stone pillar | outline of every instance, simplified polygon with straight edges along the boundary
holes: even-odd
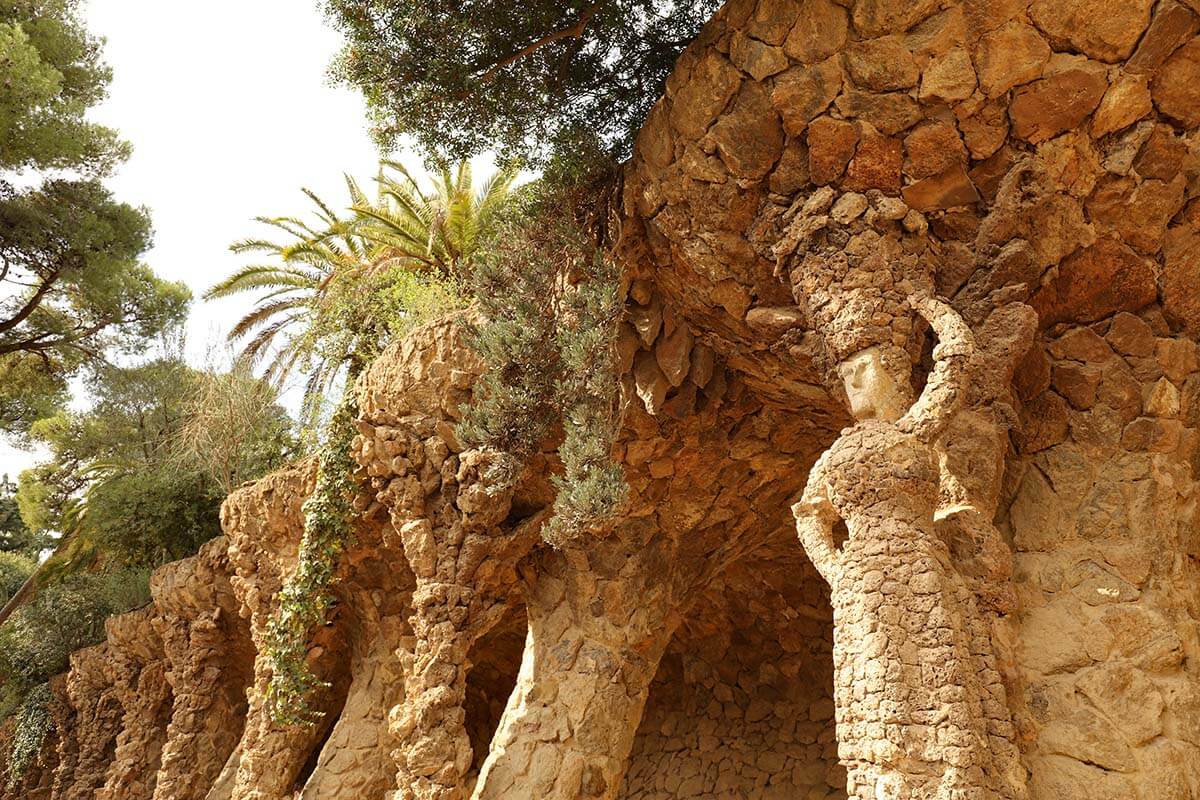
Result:
[[[154,800],[203,800],[241,736],[246,706],[245,689],[250,680],[251,648],[248,631],[236,614],[236,601],[229,583],[225,539],[220,537],[205,545],[197,556],[160,567],[151,578],[151,590],[160,613],[153,622],[162,639],[168,668],[166,676],[172,690],[172,709],[154,793]]]
[[[108,644],[100,644],[77,651],[70,656],[71,667],[67,677],[67,695],[75,713],[72,732],[75,742],[75,751],[69,778],[59,783],[53,797],[64,800],[91,800],[104,784],[115,741],[122,725],[123,712],[118,690],[109,683],[104,663],[113,657]]]
[[[674,610],[669,575],[663,573],[663,536],[639,549],[614,538],[589,544],[588,550],[541,553],[530,570],[530,581],[525,591],[529,628],[520,674],[472,796],[473,800],[535,797],[547,800],[614,799],[620,790],[632,745],[660,659],[680,620]]]
[[[360,623],[358,630],[358,650],[350,665],[351,681],[345,702],[300,796],[300,800],[358,800],[362,798],[381,798],[394,784],[396,770],[390,755],[395,743],[388,728],[387,711],[401,701],[404,679],[394,654],[409,631],[406,620],[399,616],[387,616]]]
[[[503,524],[511,507],[511,490],[496,490],[485,480],[490,456],[477,451],[452,452],[436,418],[413,413],[391,425],[376,425],[361,419],[361,461],[384,488],[378,499],[387,508],[416,581],[411,602],[412,645],[398,651],[404,676],[404,700],[389,715],[391,731],[399,743],[394,753],[398,768],[394,800],[462,800],[473,751],[465,725],[466,681],[471,647],[499,621],[509,604],[507,592],[513,584],[516,562],[534,546],[544,515],[537,515],[506,529]]]
[[[105,663],[106,678],[113,687],[123,709],[123,718],[105,785],[96,795],[97,800],[151,800],[171,707],[170,687],[167,681],[162,646],[152,624],[156,609],[149,607],[110,618],[106,623],[107,640],[111,656]]]

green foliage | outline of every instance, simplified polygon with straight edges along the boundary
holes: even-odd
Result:
[[[427,154],[459,159],[490,148],[537,163],[549,153],[562,155],[598,147],[619,158],[627,152],[633,133],[660,92],[676,57],[720,4],[719,0],[589,0],[513,2],[505,0],[326,0],[327,13],[347,38],[347,46],[333,67],[336,78],[358,87],[368,99],[378,140],[390,147],[402,136],[412,136]]]
[[[475,293],[486,322],[472,332],[472,346],[489,367],[476,385],[473,404],[467,408],[457,433],[464,443],[499,454],[486,478],[498,488],[509,485],[561,423],[565,435],[559,450],[565,473],[556,479],[555,515],[543,533],[548,541],[558,546],[601,527],[615,516],[625,500],[626,488],[623,473],[610,454],[619,425],[615,341],[621,313],[618,269],[586,239],[576,222],[562,213],[560,193],[542,194],[532,193],[524,210],[514,215],[475,269]]]
[[[304,527],[297,568],[280,593],[280,608],[269,624],[266,637],[266,651],[271,664],[272,676],[266,699],[274,720],[281,725],[311,724],[317,719],[308,701],[312,691],[321,685],[307,663],[308,643],[312,630],[324,621],[335,600],[331,590],[338,561],[352,533],[351,500],[359,488],[353,474],[355,466],[351,451],[357,407],[352,388],[348,388],[328,424],[326,441],[320,450],[317,479],[313,493],[303,505]]]
[[[31,558],[14,552],[0,551],[0,605],[6,603],[20,588],[28,577],[32,574],[36,564]]]
[[[486,322],[471,332],[471,346],[489,368],[474,386],[475,401],[466,410],[457,432],[462,442],[498,454],[485,477],[499,488],[508,485],[517,478],[527,459],[537,451],[560,419],[556,389],[561,373],[554,326],[559,298],[559,267],[564,257],[571,257],[571,246],[561,226],[540,227],[530,224],[529,217],[516,214],[505,222],[492,245],[477,261],[473,274],[473,291]]]
[[[0,477],[0,552],[17,554],[33,560],[49,543],[47,539],[32,532],[21,517],[17,496],[17,486],[5,475]]]
[[[78,649],[103,641],[104,623],[108,616],[125,612],[149,602],[149,569],[140,568],[78,574],[43,587],[33,600],[16,611],[0,629],[0,677],[11,708],[11,696],[24,697],[27,691],[66,669],[70,654]]]
[[[87,121],[87,111],[104,97],[111,73],[99,60],[100,42],[83,29],[77,0],[0,0],[0,424],[6,433],[19,435],[65,400],[67,382],[84,364],[100,362],[114,351],[137,351],[147,338],[182,320],[190,294],[182,284],[163,281],[137,260],[150,244],[150,222],[145,212],[115,201],[99,180],[128,155],[128,148],[112,130]]]
[[[119,141],[114,131],[87,121],[85,112],[104,98],[112,72],[100,62],[100,41],[88,33],[79,19],[79,0],[2,0],[0,9],[0,97],[0,169],[74,169],[101,176],[128,155],[128,146]]]
[[[43,683],[30,690],[22,702],[16,722],[7,762],[6,788],[11,792],[33,763],[54,724],[49,710],[51,694],[48,684]]]
[[[563,413],[564,438],[559,450],[565,473],[554,480],[557,490],[553,515],[543,536],[554,545],[578,540],[587,533],[595,533],[617,516],[627,497],[627,487],[621,467],[612,458],[612,446],[620,427],[616,343],[618,328],[623,310],[619,288],[620,273],[613,261],[595,253],[590,270],[572,292],[567,292],[564,303],[565,319],[558,328],[557,343],[563,366],[558,391]]]
[[[211,384],[238,386],[255,378],[205,374],[189,367],[177,358],[167,357],[132,368],[107,367],[93,371],[93,404],[86,412],[63,412],[34,424],[30,436],[49,450],[50,458],[22,475],[17,498],[22,516],[36,534],[59,533],[65,537],[45,569],[75,571],[99,555],[110,561],[133,565],[156,564],[190,555],[205,541],[220,533],[219,506],[226,493],[226,481],[253,479],[282,463],[293,450],[286,415],[274,401],[274,392],[260,388],[255,397],[261,405],[251,414],[235,417],[205,409],[203,395],[211,396]]]

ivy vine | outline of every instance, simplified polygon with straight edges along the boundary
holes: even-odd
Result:
[[[314,675],[307,659],[311,631],[325,622],[335,600],[332,590],[338,561],[352,534],[352,500],[358,489],[354,476],[355,467],[351,447],[355,434],[357,406],[351,381],[328,423],[325,442],[318,452],[318,470],[314,491],[303,505],[304,527],[297,567],[280,593],[280,606],[266,629],[266,651],[273,675],[266,693],[266,701],[273,720],[279,725],[311,725],[320,717],[310,704],[313,691],[326,685]]]
[[[33,688],[26,697],[21,707],[16,722],[8,760],[7,788],[10,792],[24,776],[37,757],[53,725],[49,709],[51,698],[51,692],[48,684],[44,683]]]

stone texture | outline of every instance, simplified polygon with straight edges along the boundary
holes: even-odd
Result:
[[[1070,49],[1081,52],[1092,58],[1111,63],[1127,59],[1149,23],[1153,0],[1133,0],[1116,4],[1095,0],[1034,0],[1029,10],[1032,20],[1061,50]]]
[[[1193,38],[1168,58],[1156,75],[1151,85],[1154,103],[1160,112],[1188,128],[1193,128],[1200,124],[1200,39]]]
[[[1057,277],[1037,293],[1031,301],[1044,326],[1065,321],[1089,322],[1100,319],[1122,310],[1135,311],[1153,302],[1157,296],[1155,272],[1152,264],[1115,239],[1106,238],[1066,259],[1060,267]]]
[[[1010,109],[1014,135],[1033,143],[1044,141],[1062,132],[1076,128],[1098,107],[1108,88],[1104,69],[1090,62],[1083,62],[1067,67],[1018,90],[1013,99]]]
[[[453,432],[479,369],[452,319],[395,342],[359,385],[363,524],[339,574],[338,611],[314,641],[314,664],[331,678],[319,731],[285,732],[264,724],[256,634],[293,556],[307,476],[303,463],[238,491],[225,506],[226,540],[155,576],[155,601],[51,683],[56,731],[28,775],[0,798],[102,797],[307,798],[554,798],[576,800],[981,798],[1178,800],[1200,793],[1197,483],[1200,401],[1195,131],[1194,2],[1103,4],[1082,0],[903,2],[895,0],[733,0],[682,55],[639,135],[613,210],[628,299],[619,340],[623,427],[612,449],[630,484],[629,504],[616,524],[553,548],[540,538],[559,461],[550,440],[513,486],[496,492],[484,479],[488,455],[463,449]]]
[[[1051,55],[1050,47],[1032,26],[1013,21],[981,37],[975,56],[975,61],[980,89],[989,97],[995,98],[1013,88],[1033,81],[1041,76],[1043,67]]]

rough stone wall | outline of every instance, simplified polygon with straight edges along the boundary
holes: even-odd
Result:
[[[697,602],[680,627],[655,678],[631,756],[630,766],[620,797],[624,800],[689,800],[714,797],[779,798],[845,798],[846,776],[837,762],[832,691],[832,611],[826,586],[794,546],[792,526],[787,525],[766,545],[738,562],[719,578]]]
[[[91,800],[105,784],[105,778],[115,754],[116,741],[123,724],[124,708],[120,696],[122,689],[113,679],[114,675],[107,667],[119,658],[105,643],[74,652],[70,658],[70,668],[67,678],[67,697],[75,711],[74,727],[76,750],[70,772],[62,775],[62,782],[67,788],[55,794],[66,800]]]
[[[106,676],[116,691],[124,713],[105,785],[95,796],[99,800],[150,800],[153,794],[171,708],[171,690],[166,678],[166,666],[161,642],[154,633],[152,621],[156,609],[152,606],[111,618],[106,623],[106,642],[110,656],[103,665]]]
[[[1014,542],[1019,610],[1004,633],[1013,647],[1020,690],[1015,697],[1035,797],[1164,798],[1200,796],[1200,700],[1196,662],[1200,613],[1196,495],[1198,398],[1197,349],[1190,337],[1174,336],[1157,310],[1138,317],[1127,313],[1049,337],[1031,354],[1021,389],[1029,407],[1053,408],[1010,464],[1009,490],[1012,496],[1002,523]]]

